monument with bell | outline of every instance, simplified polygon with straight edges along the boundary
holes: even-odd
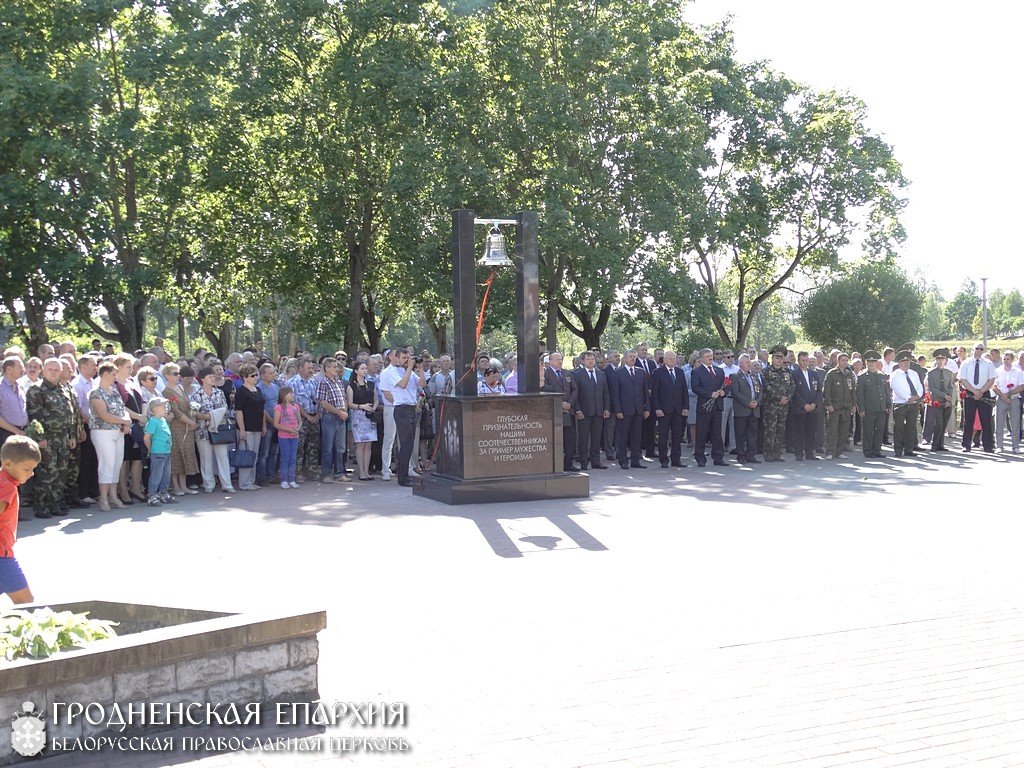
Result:
[[[454,360],[457,379],[453,394],[440,398],[436,464],[414,489],[414,494],[449,504],[483,503],[589,497],[589,476],[563,472],[562,395],[540,392],[538,213],[521,211],[514,219],[477,219],[473,210],[460,209],[453,212],[452,263],[454,326]],[[482,265],[495,269],[514,266],[516,273],[516,322],[518,394],[478,397],[475,364],[477,353],[477,261],[475,255],[475,227],[489,227]],[[501,226],[515,226],[515,257],[510,260]]]

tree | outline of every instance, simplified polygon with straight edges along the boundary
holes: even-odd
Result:
[[[945,338],[948,331],[948,323],[945,313],[945,303],[941,294],[934,284],[918,287],[923,291],[924,300],[922,312],[921,338],[929,340],[937,340]]]
[[[837,347],[861,352],[886,345],[899,345],[916,339],[922,322],[921,312],[924,301],[920,291],[901,270],[890,265],[866,262],[852,269],[847,276],[834,280],[816,291],[802,302],[800,308],[800,322],[809,339],[824,347]]]
[[[692,266],[718,306],[722,280],[731,279],[736,287],[731,307],[712,318],[723,344],[743,346],[760,307],[779,291],[792,290],[800,280],[816,282],[842,270],[838,254],[860,234],[867,256],[889,260],[904,235],[899,216],[906,203],[903,194],[906,183],[890,146],[866,127],[866,105],[849,94],[812,91],[760,65],[741,66],[732,63],[732,35],[724,25],[711,33],[722,53],[717,64],[687,84],[702,102],[704,162],[698,162],[699,184],[694,186],[691,173],[676,173],[666,178],[666,189],[676,213],[659,231],[674,244],[679,262]]]
[[[981,307],[981,301],[976,283],[968,279],[962,284],[961,289],[946,306],[945,313],[949,327],[949,331],[954,337],[965,338],[971,335],[973,322]]]

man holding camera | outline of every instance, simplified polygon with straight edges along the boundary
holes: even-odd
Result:
[[[426,384],[425,379],[414,370],[418,359],[410,355],[406,349],[397,348],[390,351],[391,365],[381,375],[380,389],[386,403],[394,406],[394,416],[399,449],[397,460],[398,484],[404,487],[413,487],[409,476],[409,465],[414,447],[416,424],[416,408],[418,388]]]

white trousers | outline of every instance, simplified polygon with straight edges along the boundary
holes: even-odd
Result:
[[[728,453],[736,448],[735,438],[735,427],[733,413],[733,399],[730,397],[724,397],[723,401],[722,426],[721,426],[724,449]],[[728,428],[728,440],[726,440],[726,432]]]
[[[391,474],[392,453],[395,446],[397,430],[394,415],[394,406],[385,405],[383,408],[384,418],[384,424],[383,439],[381,448],[382,456],[382,476],[386,477]]]
[[[96,451],[98,462],[98,484],[118,484],[120,471],[124,453],[124,436],[120,430],[110,429],[93,429],[89,432],[91,441]]]
[[[196,442],[199,449],[200,464],[204,487],[211,492],[215,487],[215,472],[220,477],[222,488],[226,490],[232,487],[228,454],[229,446],[225,444],[214,445],[207,439],[196,438]],[[214,466],[216,460],[216,471]]]

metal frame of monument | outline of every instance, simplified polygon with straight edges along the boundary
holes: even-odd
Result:
[[[589,475],[563,472],[562,398],[559,394],[540,392],[538,213],[529,210],[515,215],[516,319],[518,394],[495,397],[477,397],[476,358],[477,287],[475,245],[475,225],[496,219],[477,220],[472,209],[453,210],[452,265],[454,322],[454,369],[458,378],[454,394],[443,398],[443,415],[437,434],[438,445],[435,469],[414,488],[414,494],[452,505],[463,504],[589,497]]]

